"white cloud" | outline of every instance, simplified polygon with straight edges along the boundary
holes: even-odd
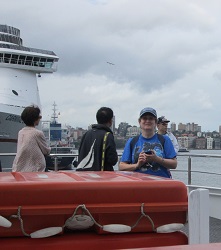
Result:
[[[169,119],[177,123],[195,122],[202,126],[202,130],[217,130],[221,122],[218,115],[219,107],[219,94],[221,90],[220,79],[221,45],[220,10],[221,2],[217,0],[158,0],[156,5],[156,0],[96,0],[62,0],[32,1],[24,0],[16,1],[8,0],[1,10],[1,23],[15,26],[21,30],[24,46],[53,50],[59,57],[58,72],[51,75],[43,75],[38,80],[43,109],[43,114],[47,119],[51,114],[54,100],[60,113],[60,120],[73,126],[87,127],[90,123],[94,123],[97,109],[102,106],[110,106],[114,110],[117,124],[124,121],[136,126],[139,112],[144,106],[151,106],[156,108],[159,115],[164,115]],[[107,61],[114,62],[114,66],[108,65]]]

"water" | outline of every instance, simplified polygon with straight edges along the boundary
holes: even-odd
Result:
[[[191,179],[192,177],[191,184],[193,185],[197,185],[213,187],[217,187],[221,188],[221,158],[201,157],[191,157],[191,161],[192,171],[209,172],[211,173],[209,174],[206,173],[192,172]],[[178,164],[177,170],[187,170],[188,168],[188,156],[177,156]],[[172,174],[174,179],[177,179],[183,181],[186,185],[188,181],[187,173],[175,171],[173,171]],[[192,150],[188,153],[199,154],[206,154],[221,155],[221,150]]]
[[[192,172],[191,179],[191,184],[194,185],[206,186],[213,187],[217,187],[221,188],[221,158],[199,157],[191,157],[191,161],[192,171],[208,172],[212,173],[211,174],[195,172]],[[172,175],[173,179],[179,180],[185,182],[183,183],[188,184],[188,172],[187,174],[188,166],[188,156],[182,156],[182,154],[183,153],[179,153],[181,156],[177,156],[178,164],[177,168],[176,170],[172,170]],[[221,150],[192,150],[188,153],[193,154],[203,154],[220,155],[221,157]],[[118,150],[119,155],[121,152],[122,154],[122,150]],[[118,166],[115,166],[115,170],[118,170]]]

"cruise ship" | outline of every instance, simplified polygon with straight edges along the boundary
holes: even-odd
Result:
[[[20,30],[14,27],[6,25],[0,25],[0,76],[1,80],[0,91],[0,153],[16,153],[18,131],[24,126],[22,121],[20,115],[25,106],[36,105],[41,108],[39,93],[37,82],[38,77],[40,77],[42,73],[52,73],[57,70],[58,56],[52,51],[32,48],[23,46],[23,42],[20,36]],[[14,156],[9,157],[0,157],[2,168],[11,166]]]

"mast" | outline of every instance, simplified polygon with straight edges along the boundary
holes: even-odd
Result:
[[[56,106],[57,106],[55,102],[53,104],[53,110],[52,108],[53,112],[53,113],[51,117],[51,122],[52,124],[56,124],[57,122],[57,120],[55,120],[59,117],[58,116],[56,112],[57,111]]]

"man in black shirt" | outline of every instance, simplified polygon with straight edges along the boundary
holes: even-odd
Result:
[[[117,163],[118,159],[113,133],[110,128],[112,124],[113,116],[113,110],[107,107],[103,107],[98,110],[96,115],[97,123],[92,125],[92,129],[86,132],[83,136],[80,145],[79,150],[78,165],[76,171],[99,171],[103,170],[106,171],[114,171],[113,166]]]

